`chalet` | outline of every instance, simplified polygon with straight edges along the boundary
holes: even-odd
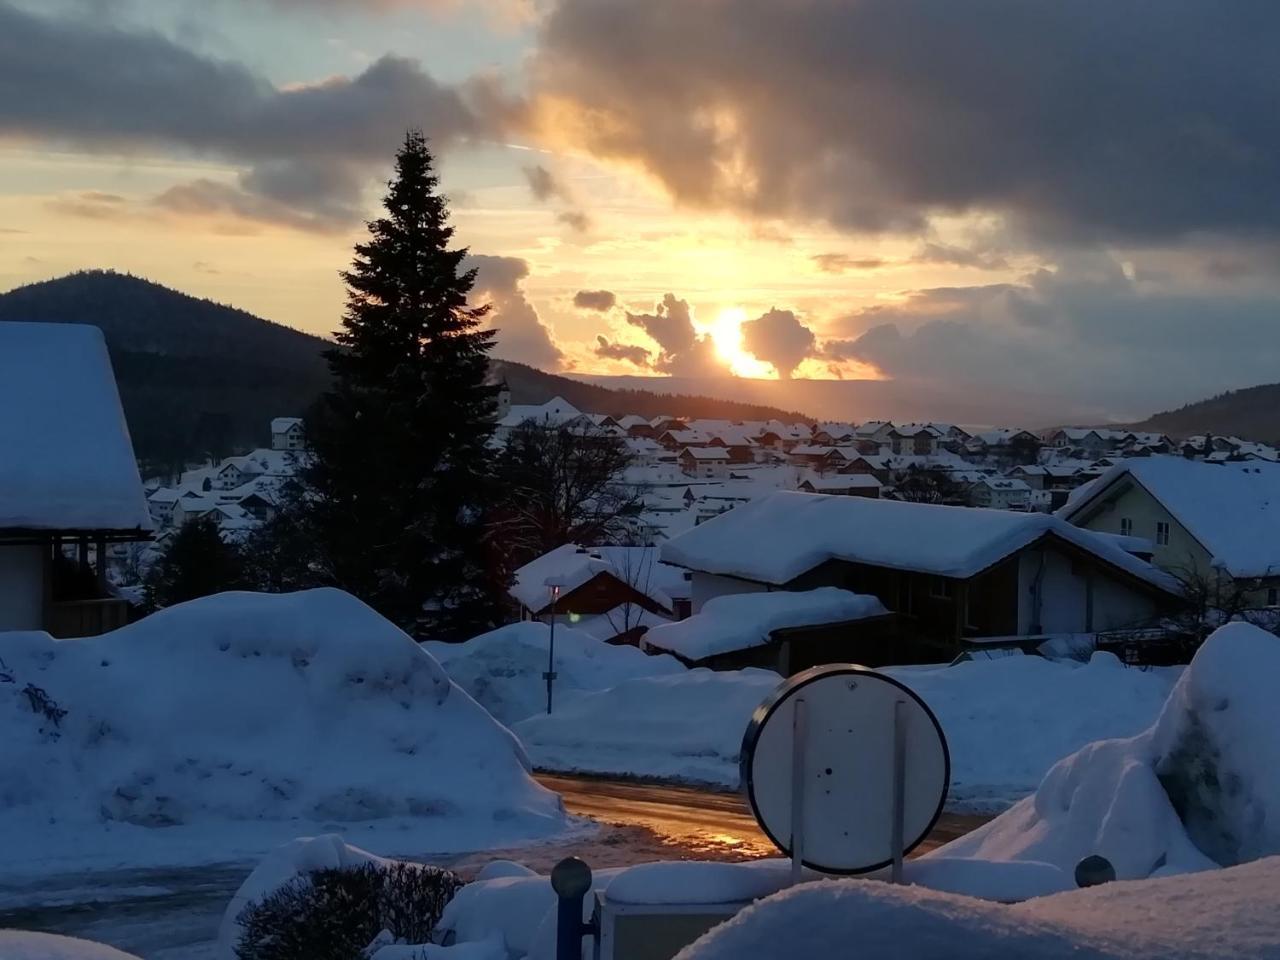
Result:
[[[937,452],[941,436],[939,432],[930,425],[922,424],[910,424],[893,428],[887,436],[893,453],[922,456],[931,456]]]
[[[781,491],[742,506],[670,540],[661,547],[662,560],[692,571],[691,610],[696,614],[713,598],[727,594],[834,587],[873,596],[898,617],[896,662],[950,655],[977,641],[1035,642],[1049,634],[1090,633],[1149,624],[1181,601],[1180,585],[1173,577],[1130,554],[1112,538],[1096,535],[1051,515]]]
[[[729,451],[721,447],[686,447],[679,454],[677,459],[685,475],[699,477],[720,477],[725,474],[731,459]]]
[[[1205,463],[1166,455],[1119,462],[1088,486],[1080,489],[1057,514],[1063,519],[1088,530],[1143,538],[1153,543],[1153,563],[1179,577],[1234,581],[1257,607],[1280,607],[1280,466],[1262,463]]]
[[[588,548],[569,543],[551,551],[516,570],[509,593],[519,608],[521,619],[552,620],[574,625],[600,617],[593,632],[597,635],[611,623],[619,629],[602,639],[613,641],[633,641],[632,628],[688,613],[690,582],[683,571],[660,562],[656,547],[607,546]]]
[[[511,405],[507,414],[497,421],[495,436],[500,442],[504,442],[519,428],[527,424],[543,427],[583,427],[592,426],[590,418],[561,397],[557,396],[543,404],[529,405]]]
[[[301,418],[291,417],[281,417],[271,420],[271,446],[273,450],[300,450],[305,448],[305,437],[304,422]]]
[[[875,477],[867,474],[839,474],[832,476],[808,477],[800,483],[798,489],[807,493],[877,498],[881,495],[882,485]]]
[[[968,492],[970,503],[976,507],[1007,510],[1026,510],[1030,500],[1031,488],[1023,479],[987,476],[980,479],[971,485]]]
[[[0,417],[0,630],[45,630],[57,637],[91,636],[126,624],[128,616],[127,602],[113,595],[107,577],[107,551],[111,544],[151,540],[152,524],[102,331],[87,325],[0,322],[0,409],[8,414]]]

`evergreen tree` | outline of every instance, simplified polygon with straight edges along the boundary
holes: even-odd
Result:
[[[492,621],[495,610],[484,569],[483,508],[492,486],[491,441],[497,388],[486,383],[494,332],[478,329],[489,308],[468,306],[476,271],[459,271],[467,249],[449,249],[452,233],[424,135],[411,130],[397,156],[395,174],[383,203],[385,215],[368,223],[370,239],[356,246],[352,268],[343,274],[348,300],[336,348],[325,353],[335,380],[308,432],[312,459],[305,472],[307,522],[315,532],[325,579],[355,594],[415,636],[459,637]]]
[[[241,560],[237,546],[224,541],[215,522],[208,518],[198,518],[185,523],[173,536],[164,552],[150,570],[147,583],[151,601],[155,606],[163,607],[241,587],[243,583]]]

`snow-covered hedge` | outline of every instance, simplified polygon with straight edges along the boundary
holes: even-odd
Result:
[[[502,842],[556,830],[566,822],[559,799],[529,778],[524,751],[514,737],[451,681],[433,658],[393,625],[341,590],[317,590],[288,595],[224,594],[169,608],[128,627],[94,638],[58,641],[42,633],[0,633],[0,656],[17,676],[42,688],[67,712],[56,730],[21,697],[16,684],[0,686],[0,728],[6,732],[0,771],[0,863],[30,869],[43,857],[132,862],[257,854],[316,825],[400,822],[401,843],[481,846],[497,834]],[[221,832],[206,827],[214,821],[229,825]],[[263,826],[289,820],[281,830]]]

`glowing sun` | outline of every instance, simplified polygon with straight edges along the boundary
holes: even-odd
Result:
[[[745,309],[738,307],[728,307],[721,310],[708,330],[713,342],[716,353],[735,376],[768,379],[773,379],[778,376],[770,363],[758,359],[744,348],[741,324],[748,318]]]

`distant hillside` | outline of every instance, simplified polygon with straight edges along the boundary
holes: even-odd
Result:
[[[101,328],[107,340],[138,457],[162,468],[211,454],[220,455],[268,443],[271,417],[303,415],[329,384],[329,373],[321,354],[330,341],[258,317],[239,309],[188,295],[138,277],[106,271],[86,271],[0,293],[0,321],[87,323]],[[515,403],[539,403],[558,395],[589,412],[761,419],[804,419],[773,408],[698,397],[671,396],[640,390],[617,391],[542,372],[522,364],[494,361],[511,388]]]
[[[1280,384],[1269,384],[1231,391],[1170,411],[1158,413],[1138,424],[1130,425],[1135,429],[1161,432],[1179,438],[1208,433],[1231,436],[1273,444],[1280,441]]]

